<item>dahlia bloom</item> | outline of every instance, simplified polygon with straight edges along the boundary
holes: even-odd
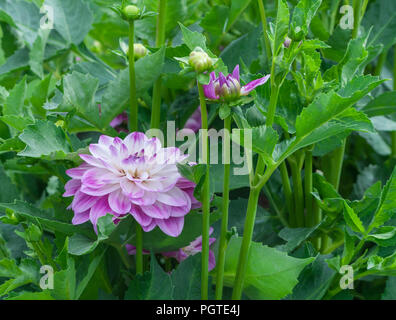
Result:
[[[232,73],[225,76],[221,71],[216,79],[215,71],[210,73],[210,83],[207,85],[203,85],[204,91],[205,96],[209,99],[214,100],[225,101],[231,101],[247,95],[253,90],[257,87],[266,83],[270,77],[270,75],[254,80],[250,82],[246,85],[241,87],[240,81],[239,64],[234,69]]]
[[[144,231],[149,232],[157,226],[166,234],[175,237],[179,236],[184,226],[184,216],[189,213],[191,209],[199,207],[200,203],[193,196],[195,184],[180,175],[176,165],[188,157],[188,155],[182,155],[177,147],[163,148],[158,138],[149,138],[140,132],[132,132],[124,140],[103,135],[99,139],[98,143],[89,145],[90,154],[79,154],[84,161],[79,167],[67,170],[66,173],[72,178],[65,186],[66,191],[63,196],[75,196],[70,206],[74,213],[73,224],[80,224],[90,220],[96,231],[96,225],[99,218],[109,213],[113,215],[115,222],[130,213],[142,227]]]
[[[189,257],[194,255],[202,251],[202,236],[199,236],[196,240],[192,241],[189,245],[180,249],[176,251],[166,252],[162,253],[163,256],[168,257],[172,257],[176,259],[179,263],[183,261]],[[209,263],[208,270],[210,271],[216,266],[215,256],[212,250],[209,250]],[[130,255],[136,255],[136,247],[132,245],[128,244],[126,246],[127,250]],[[209,247],[217,240],[215,238],[209,238]],[[149,250],[143,250],[143,254],[150,254]],[[211,226],[210,230],[210,234],[214,233],[213,232],[213,228]]]

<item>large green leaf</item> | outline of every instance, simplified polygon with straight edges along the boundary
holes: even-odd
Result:
[[[16,200],[14,203],[1,203],[0,208],[4,210],[7,209],[14,211],[18,215],[32,222],[39,222],[42,227],[51,231],[58,231],[67,235],[71,235],[76,233],[80,233],[92,238],[94,234],[93,230],[81,226],[74,225],[60,221],[54,218],[52,214],[46,211],[41,210],[25,202]]]
[[[250,299],[281,299],[292,292],[293,289],[298,282],[297,278],[304,267],[313,262],[315,258],[300,259],[289,256],[285,253],[258,243],[253,242],[250,249],[247,267],[244,277],[244,292]],[[224,285],[233,287],[242,238],[232,238],[227,248],[226,255],[224,278]]]
[[[172,281],[171,276],[164,271],[159,265],[154,255],[152,255],[151,260],[151,266],[150,271],[142,275],[138,275],[129,283],[128,289],[125,295],[125,300],[171,300],[173,293],[173,285]]]
[[[95,78],[88,74],[84,74],[76,72],[71,73],[73,74],[68,74],[63,78],[64,86],[63,104],[65,107],[70,106],[76,108],[77,112],[84,117],[84,119],[88,121],[98,127],[100,126],[99,112],[99,108],[95,101],[95,94],[98,88],[99,80]]]
[[[62,128],[58,127],[52,122],[39,120],[34,124],[28,126],[22,133],[19,138],[26,144],[26,148],[17,154],[21,156],[39,158],[43,156],[52,156],[63,159],[71,150],[71,148],[66,138],[66,135]]]
[[[388,92],[385,92],[382,94],[376,97],[361,109],[364,112],[370,117],[375,116],[386,115],[391,114],[396,112],[396,91],[392,91]]]
[[[287,2],[283,0],[278,0],[278,6],[274,36],[272,47],[272,52],[273,56],[277,56],[278,52],[283,45],[284,42],[289,30],[289,20],[290,16],[289,9]]]
[[[227,21],[227,25],[226,30],[230,29],[237,19],[242,13],[249,5],[251,1],[252,0],[233,0],[232,2],[231,0],[231,5],[229,15]]]
[[[385,51],[391,47],[392,45],[396,43],[396,1],[376,1],[370,5],[363,19],[362,24],[367,30],[373,28],[368,42],[369,46],[374,46],[380,44],[384,46],[383,50]]]
[[[395,167],[390,178],[387,183],[384,187],[381,195],[380,202],[376,211],[374,215],[373,221],[371,223],[369,227],[369,232],[373,229],[381,226],[390,219],[391,219],[396,212],[396,167]]]
[[[300,40],[308,34],[308,29],[311,22],[321,4],[322,0],[300,0],[296,7],[294,9],[291,24],[292,35],[294,39]]]
[[[65,40],[70,44],[78,44],[82,42],[91,28],[93,20],[93,15],[87,1],[79,0],[45,0],[45,4],[51,7],[53,10],[54,27]]]

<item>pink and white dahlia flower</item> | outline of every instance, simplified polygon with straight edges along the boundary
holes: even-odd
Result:
[[[149,138],[140,132],[132,132],[124,140],[103,135],[99,139],[98,143],[89,145],[90,154],[79,154],[84,161],[79,167],[67,170],[66,173],[72,178],[65,186],[64,197],[75,196],[70,206],[74,213],[73,224],[81,224],[90,220],[96,231],[96,225],[99,218],[109,213],[114,215],[114,221],[130,213],[142,227],[144,231],[149,232],[157,226],[165,233],[176,238],[181,233],[184,223],[184,216],[189,213],[191,209],[199,207],[200,203],[193,196],[195,184],[180,175],[177,168],[177,164],[186,159],[188,155],[182,155],[179,149],[174,147],[163,148],[158,138]]]

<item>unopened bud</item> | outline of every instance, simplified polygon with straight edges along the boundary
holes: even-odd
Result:
[[[191,52],[189,56],[189,64],[195,71],[199,73],[203,72],[207,70],[213,65],[213,61],[212,60],[205,51],[198,47]]]
[[[134,46],[134,56],[135,60],[142,58],[147,55],[148,51],[145,46],[139,43],[135,43]]]
[[[55,124],[58,128],[59,127],[63,128],[65,124],[66,123],[62,120],[58,120]]]
[[[289,37],[286,37],[286,38],[283,45],[284,45],[285,48],[289,48],[292,41]]]
[[[131,21],[135,20],[139,17],[140,13],[140,11],[138,7],[133,5],[129,5],[125,7],[124,7],[122,11],[123,15],[126,20]]]

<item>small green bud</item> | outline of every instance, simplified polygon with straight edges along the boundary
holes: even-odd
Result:
[[[127,5],[129,6],[124,7],[122,11],[123,15],[126,20],[131,21],[135,20],[139,17],[140,13],[140,9],[136,6],[132,5]]]
[[[27,228],[26,233],[26,240],[30,241],[31,242],[37,242],[41,239],[42,233],[42,231],[37,225],[33,224],[32,224]]]
[[[196,72],[201,73],[208,70],[213,65],[213,61],[212,60],[205,51],[204,52],[201,48],[197,47],[190,53],[188,63],[189,61],[189,64]]]
[[[65,122],[63,120],[59,120],[54,124],[58,127],[64,128],[63,127],[65,126]]]
[[[147,55],[148,51],[145,46],[139,43],[135,43],[134,46],[134,56],[135,60],[142,58]]]

